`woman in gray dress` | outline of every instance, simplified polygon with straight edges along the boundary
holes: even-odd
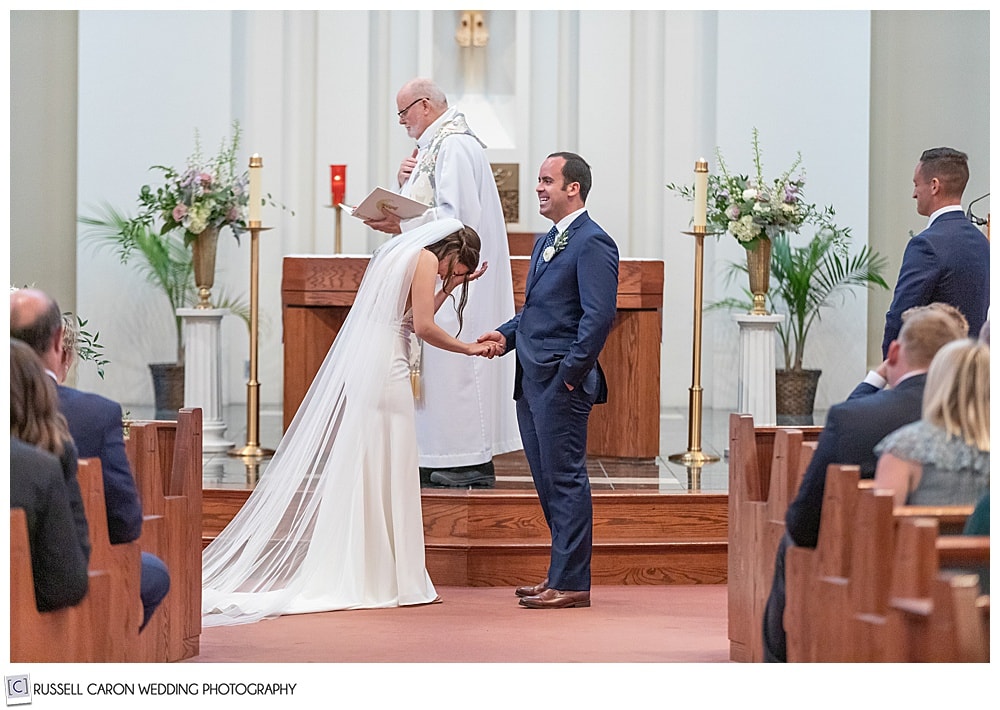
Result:
[[[989,407],[990,395],[989,366],[989,345],[970,339],[951,342],[939,350],[929,367],[922,406],[922,419],[901,428],[884,438],[874,449],[879,458],[875,476],[876,487],[893,490],[896,505],[974,505],[989,489]]]

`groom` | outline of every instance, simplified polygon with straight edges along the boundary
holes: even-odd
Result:
[[[597,359],[615,319],[619,261],[617,245],[588,214],[584,205],[592,183],[590,166],[575,153],[560,152],[549,155],[541,166],[536,189],[540,213],[554,223],[549,233],[534,245],[526,281],[524,306],[511,320],[478,339],[499,342],[506,352],[517,350],[514,395],[521,438],[551,536],[550,562],[547,579],[538,584],[516,589],[523,607],[546,609],[590,606],[592,531],[592,501],[586,465],[587,424],[593,404],[607,401],[607,386]]]

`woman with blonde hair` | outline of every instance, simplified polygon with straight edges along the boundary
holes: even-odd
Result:
[[[938,351],[929,367],[922,405],[922,419],[899,429],[883,439],[874,449],[879,458],[875,478],[876,487],[893,490],[896,505],[974,505],[989,489],[989,411],[990,393],[989,370],[989,345],[969,338],[948,343]]]

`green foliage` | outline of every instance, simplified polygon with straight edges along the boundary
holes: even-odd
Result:
[[[65,313],[64,316],[75,317],[77,322],[77,334],[76,349],[77,355],[81,361],[89,361],[95,364],[98,376],[103,380],[105,373],[104,366],[110,363],[105,357],[103,344],[99,342],[100,331],[92,334],[86,329],[88,321],[69,313]]]
[[[834,210],[829,206],[822,214],[822,226],[804,246],[793,246],[786,234],[777,235],[771,239],[772,247],[770,269],[771,284],[767,296],[769,311],[786,314],[788,320],[777,328],[787,370],[801,370],[805,343],[812,326],[821,319],[823,309],[842,302],[847,293],[854,287],[888,287],[883,275],[887,265],[886,258],[866,246],[853,256],[849,254],[850,230],[838,228],[833,222]],[[744,288],[745,298],[729,298],[711,304],[710,309],[741,309],[749,311],[752,307],[752,294]],[[748,272],[746,262],[729,264],[728,278]]]
[[[103,203],[96,216],[81,216],[78,221],[89,228],[82,233],[83,239],[98,250],[109,249],[118,256],[122,265],[132,265],[154,287],[162,292],[169,302],[174,319],[178,351],[177,362],[184,363],[182,318],[176,315],[177,309],[195,306],[198,302],[197,289],[194,282],[193,258],[191,249],[186,246],[182,230],[178,228],[167,232],[158,232],[150,225],[134,220],[107,203]],[[216,308],[228,309],[249,325],[250,314],[247,302],[220,293],[214,299]]]

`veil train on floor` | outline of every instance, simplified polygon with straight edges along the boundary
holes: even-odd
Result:
[[[365,473],[367,467],[392,465],[379,451],[398,442],[386,441],[381,422],[372,420],[389,375],[419,250],[463,227],[459,220],[447,219],[430,223],[386,241],[373,255],[348,316],[253,493],[233,520],[203,551],[203,626],[239,624],[284,614],[431,601],[402,599],[374,588],[393,585],[392,570],[375,571],[399,546],[386,512],[390,504],[388,487]],[[417,507],[419,503],[418,471],[412,470]],[[422,566],[422,525],[418,530]],[[428,577],[425,585],[434,593]]]

